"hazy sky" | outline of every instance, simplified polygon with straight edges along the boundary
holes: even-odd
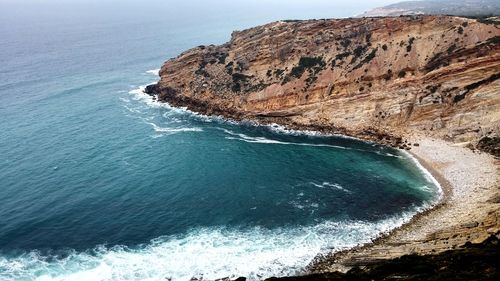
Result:
[[[42,3],[46,4],[53,3],[99,3],[107,2],[122,3],[128,3],[135,2],[139,3],[156,2],[168,2],[172,3],[179,2],[199,2],[197,3],[208,2],[214,4],[218,2],[229,2],[222,0],[212,0],[208,1],[204,0],[192,0],[188,1],[168,0],[0,0],[0,3],[5,3],[9,2],[14,3]],[[397,2],[401,2],[403,0],[355,0],[357,1],[349,0],[234,0],[231,2],[251,2],[258,3],[277,2],[293,4],[294,3],[313,3],[317,2],[348,3],[354,3],[358,5],[367,5],[371,6],[376,5],[383,5]]]
[[[112,16],[118,13],[147,17],[163,16],[167,15],[176,16],[201,16],[208,17],[212,14],[221,14],[219,10],[231,11],[232,8],[235,13],[242,15],[252,13],[254,18],[261,14],[267,18],[272,15],[278,19],[282,17],[307,18],[316,17],[329,18],[354,16],[372,8],[398,2],[400,0],[179,0],[48,0],[0,0],[0,15],[5,18],[28,17],[33,18],[47,16],[61,17],[75,15],[105,14]]]
[[[318,5],[339,9],[360,10],[366,10],[375,7],[382,6],[393,3],[400,2],[400,0],[180,0],[90,0],[0,0],[0,5],[23,5],[27,8],[34,7],[66,7],[70,6],[79,7],[85,6],[90,7],[111,7],[119,5],[125,7],[154,6],[158,8],[167,7],[185,7],[189,8],[202,7],[216,7],[221,5],[244,6],[256,6],[260,5],[263,8],[269,7],[292,6],[299,8]]]

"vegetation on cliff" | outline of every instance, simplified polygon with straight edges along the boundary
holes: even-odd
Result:
[[[166,62],[161,71],[161,79],[154,92],[160,100],[208,114],[216,113],[231,118],[255,119],[264,123],[279,123],[293,127],[326,130],[392,144],[400,137],[416,132],[460,143],[469,143],[474,147],[482,137],[493,138],[500,135],[500,94],[499,72],[500,66],[499,22],[446,16],[408,16],[392,18],[371,18],[292,21],[281,21],[233,33],[230,42],[219,46],[202,46],[189,50]]]

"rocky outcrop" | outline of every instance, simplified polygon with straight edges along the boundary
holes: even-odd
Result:
[[[453,250],[449,250],[439,254],[419,255],[407,255],[394,259],[378,261],[361,267],[356,267],[345,273],[338,272],[320,273],[310,275],[267,279],[267,281],[298,281],[321,280],[389,280],[499,280],[500,276],[498,265],[498,261],[500,258],[500,246],[498,236],[492,235],[481,242],[476,244],[468,243],[457,249]]]
[[[500,137],[490,137],[486,136],[486,137],[481,138],[478,143],[477,146],[478,149],[484,151],[493,155],[497,157],[498,158],[500,158]]]
[[[475,145],[484,137],[495,140],[500,134],[500,28],[496,20],[485,21],[446,16],[408,16],[393,18],[367,18],[295,21],[281,21],[233,33],[230,42],[219,46],[202,46],[189,50],[166,62],[160,70],[161,78],[157,85],[148,87],[147,92],[175,106],[185,106],[194,111],[237,119],[250,119],[265,123],[278,123],[301,129],[327,130],[400,146],[408,134],[419,133],[455,142]]]

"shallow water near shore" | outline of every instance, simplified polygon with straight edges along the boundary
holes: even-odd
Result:
[[[221,43],[227,40],[231,31],[276,19],[295,17],[289,11],[262,17],[241,17],[239,22],[231,25],[222,20],[201,24],[206,19],[148,18],[119,17],[103,13],[81,18],[47,14],[31,23],[15,17],[15,4],[8,15],[0,12],[1,27],[0,112],[0,280],[188,280],[193,277],[206,279],[246,276],[253,280],[300,273],[317,254],[340,250],[366,242],[408,221],[417,212],[429,207],[439,199],[440,191],[434,180],[406,154],[390,148],[346,138],[288,131],[278,126],[263,126],[225,121],[220,118],[202,116],[154,102],[139,87],[157,80],[157,69],[165,59],[199,44]],[[303,17],[327,17],[319,7]]]

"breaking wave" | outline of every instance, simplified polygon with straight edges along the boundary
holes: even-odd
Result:
[[[150,70],[146,71],[147,74],[151,74],[157,76],[159,75],[160,69],[152,69],[154,70]]]
[[[316,187],[323,189],[339,190],[347,193],[351,193],[352,192],[338,184],[336,183],[323,182],[320,184],[313,182],[308,183]]]
[[[227,277],[233,278],[244,276],[252,280],[260,280],[273,276],[284,276],[302,273],[304,269],[318,254],[338,251],[371,241],[381,235],[409,221],[417,210],[373,223],[360,221],[326,222],[313,226],[273,229],[254,228],[247,230],[213,229],[200,229],[183,236],[162,237],[155,239],[148,244],[133,248],[118,246],[108,248],[103,246],[84,252],[71,251],[64,257],[44,256],[36,252],[31,252],[13,257],[0,256],[0,274],[1,280],[119,280],[189,280],[193,278],[208,280]]]
[[[230,130],[225,129],[221,128],[225,133],[231,135],[224,138],[234,140],[240,140],[246,142],[253,143],[276,144],[292,145],[307,146],[329,147],[333,148],[344,149],[351,149],[349,148],[340,146],[325,144],[302,143],[288,142],[270,139],[263,137],[253,137],[240,133],[236,133]]]
[[[181,127],[175,128],[161,127],[153,123],[149,122],[148,122],[154,129],[157,132],[164,133],[168,133],[187,132],[201,132],[204,130],[200,128],[189,128]]]

